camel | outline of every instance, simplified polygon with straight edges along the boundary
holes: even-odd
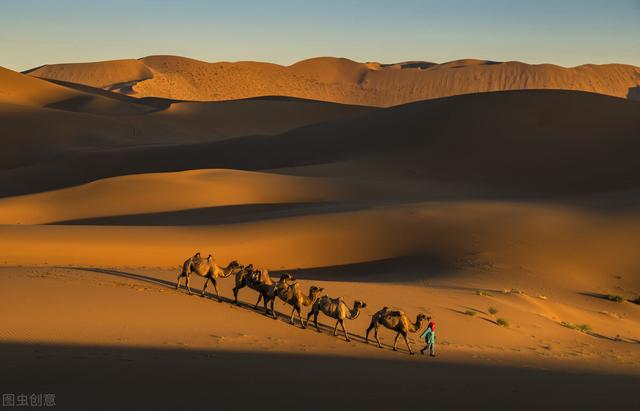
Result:
[[[269,315],[269,311],[267,307],[268,302],[271,302],[270,306],[271,314],[274,319],[278,319],[274,308],[274,304],[277,293],[281,290],[287,289],[292,283],[296,279],[288,273],[283,273],[276,283],[268,284],[261,284],[258,288],[259,294],[258,299],[254,307],[256,310],[262,298],[265,311],[265,315]]]
[[[344,324],[344,319],[354,320],[359,316],[361,309],[366,308],[366,303],[359,301],[354,301],[353,307],[350,311],[342,297],[333,299],[327,296],[322,296],[314,303],[311,310],[307,316],[307,325],[310,318],[313,314],[315,326],[318,332],[320,332],[317,319],[320,311],[326,315],[337,320],[334,330],[334,337],[337,333],[338,325],[341,325],[344,332],[346,341],[350,341],[347,331]]]
[[[277,289],[288,286],[290,281],[293,281],[293,277],[289,273],[282,274],[278,282],[274,283],[269,274],[268,270],[255,270],[251,264],[236,273],[236,285],[233,289],[236,306],[239,304],[238,297],[238,293],[240,289],[246,286],[257,291],[259,294],[258,299],[254,306],[256,311],[261,300],[264,300],[265,314],[268,315],[269,311],[266,304],[270,301],[269,296],[274,296]],[[273,303],[272,310],[273,312]]]
[[[294,324],[294,313],[297,312],[301,323],[301,328],[306,328],[306,325],[301,316],[301,306],[311,306],[317,301],[319,294],[325,289],[315,286],[311,286],[309,290],[309,294],[305,295],[298,283],[293,283],[286,287],[275,290],[275,295],[288,304],[293,306],[289,323]],[[271,303],[272,311],[275,317],[275,311],[273,311],[273,302]]]
[[[190,274],[194,273],[205,278],[206,280],[200,297],[205,297],[205,291],[210,280],[215,290],[218,302],[222,302],[217,286],[217,278],[225,278],[231,275],[234,271],[243,268],[237,261],[232,261],[225,267],[221,267],[216,263],[211,254],[206,258],[202,258],[199,252],[187,259],[183,264],[182,270],[177,278],[176,290],[179,289],[182,277],[186,277],[186,286],[189,296],[193,294],[190,288]]]
[[[400,335],[402,335],[408,348],[410,355],[414,354],[408,341],[407,336],[407,332],[416,332],[421,328],[422,324],[426,319],[426,317],[423,313],[418,314],[415,323],[411,323],[404,312],[400,311],[389,311],[387,306],[383,308],[383,309],[375,313],[372,317],[371,323],[366,332],[365,343],[368,343],[368,337],[371,330],[374,329],[375,333],[374,335],[380,349],[382,347],[378,338],[378,327],[381,325],[389,329],[397,332],[392,350],[397,351],[397,341]]]

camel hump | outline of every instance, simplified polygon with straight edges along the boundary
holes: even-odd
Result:
[[[207,259],[210,263],[213,259],[212,255],[210,253],[207,258]]]
[[[402,311],[397,310],[395,311],[388,311],[386,314],[386,315],[394,317],[399,317],[404,316],[404,312]]]

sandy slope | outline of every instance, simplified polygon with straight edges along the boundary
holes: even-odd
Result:
[[[633,96],[640,85],[640,71],[638,67],[618,64],[598,65],[585,65],[572,68],[566,68],[549,64],[533,65],[517,62],[493,62],[481,60],[461,60],[438,64],[422,62],[411,62],[385,65],[377,63],[360,63],[342,58],[324,57],[305,60],[286,67],[274,64],[255,62],[221,62],[209,63],[177,56],[151,56],[138,60],[125,60],[91,63],[46,65],[28,72],[34,76],[75,82],[117,90],[138,97],[151,96],[185,100],[223,100],[268,95],[281,95],[344,103],[377,106],[390,106],[420,100],[468,93],[520,89],[563,89],[587,91],[621,97]],[[144,67],[145,74],[138,72]]]
[[[324,287],[328,294],[363,299],[370,305],[363,315],[346,325],[352,337],[350,344],[329,335],[334,323],[325,317],[319,317],[322,334],[287,324],[288,309],[278,302],[279,322],[245,308],[173,292],[174,270],[29,268],[7,267],[0,269],[0,306],[4,311],[23,306],[19,315],[1,317],[0,354],[7,370],[0,379],[6,390],[56,392],[58,405],[67,409],[86,409],[86,404],[104,397],[92,409],[108,409],[122,405],[171,409],[214,402],[219,406],[258,406],[284,386],[292,392],[288,399],[304,403],[321,391],[331,394],[310,404],[309,409],[324,409],[332,400],[351,407],[416,406],[426,394],[442,407],[470,407],[486,401],[487,392],[501,392],[490,401],[493,409],[510,409],[516,403],[522,409],[538,409],[544,405],[566,409],[587,409],[596,402],[631,409],[639,405],[633,389],[640,381],[637,343],[627,338],[637,337],[640,309],[629,303],[612,303],[597,299],[556,293],[546,301],[533,296],[495,292],[490,296],[476,296],[464,276],[446,284],[415,286],[346,281],[302,281],[305,288],[311,283]],[[398,353],[390,351],[394,333],[381,329],[382,350],[362,342],[370,314],[382,306],[400,307],[413,316],[418,312],[430,312],[439,323],[438,358],[408,356],[403,343]],[[559,321],[587,321],[595,330],[587,335],[561,326]],[[498,316],[510,319],[509,328],[498,327],[486,310],[490,305],[499,308]],[[256,293],[243,288],[240,299],[252,305]],[[232,279],[220,280],[222,295],[229,298]],[[335,389],[333,384],[350,378],[354,381]],[[465,310],[478,310],[475,316],[464,315]],[[385,390],[372,390],[383,382]],[[202,282],[193,279],[195,290]],[[414,350],[419,344],[412,335]]]
[[[122,215],[166,212],[207,207],[217,207],[234,205],[318,202],[327,202],[347,198],[347,187],[327,180],[231,170],[192,170],[175,173],[144,174],[118,177],[102,180],[76,187],[31,195],[0,199],[0,224],[44,224],[69,220]]]

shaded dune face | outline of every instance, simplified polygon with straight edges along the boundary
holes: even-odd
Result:
[[[31,165],[68,152],[154,144],[186,144],[254,134],[276,134],[304,125],[362,114],[374,110],[373,108],[280,97],[214,102],[185,102],[156,98],[140,99],[85,85],[58,80],[48,81],[0,68],[0,115],[3,149],[0,153],[0,169],[7,170]]]
[[[209,63],[177,56],[151,56],[136,60],[122,60],[91,63],[46,65],[29,71],[30,75],[43,78],[74,82],[112,90],[138,97],[159,97],[172,99],[205,101],[234,99],[270,95],[289,96],[342,103],[375,106],[391,106],[414,101],[479,92],[524,89],[565,89],[586,91],[615,96],[635,98],[634,88],[639,86],[640,68],[623,64],[589,65],[567,68],[549,64],[531,65],[519,62],[497,62],[467,59],[438,64],[425,62],[409,62],[393,64],[361,63],[342,58],[324,57],[305,60],[289,66],[255,62],[223,62]]]
[[[542,90],[476,94],[424,101],[306,126],[272,136],[247,136],[195,144],[162,144],[92,150],[75,149],[27,167],[17,168],[0,173],[4,195],[37,191],[79,184],[101,178],[129,174],[207,168],[228,168],[246,170],[279,170],[322,177],[332,177],[348,171],[349,176],[362,179],[399,181],[415,186],[434,181],[469,186],[503,196],[576,195],[637,188],[640,177],[634,156],[640,147],[637,133],[640,128],[640,104],[626,100],[582,92]],[[20,191],[29,186],[31,191]]]

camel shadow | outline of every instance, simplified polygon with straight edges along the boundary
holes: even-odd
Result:
[[[58,267],[61,268],[68,269],[72,270],[92,272],[122,278],[130,279],[143,282],[154,285],[158,285],[167,288],[175,289],[176,283],[170,281],[157,278],[145,275],[132,273],[121,271],[109,269],[94,268],[86,267]]]
[[[367,342],[365,336],[350,331],[347,324],[347,329],[351,342],[356,342],[368,346],[378,347],[374,337],[370,335],[369,342]],[[334,336],[334,326],[329,325],[318,321],[318,326],[321,332],[333,336],[341,341],[346,342],[344,339],[344,334],[340,326],[338,326],[338,333]],[[393,346],[382,341],[384,339],[379,336],[381,340],[381,348],[384,349],[393,350]],[[309,329],[317,332],[313,323],[312,318],[308,326]],[[398,346],[398,351],[409,353],[406,349]],[[399,346],[402,339],[399,339]]]
[[[138,281],[153,285],[159,286],[173,290],[183,292],[186,296],[188,290],[184,284],[180,284],[180,289],[176,290],[176,282],[171,281],[145,275],[109,269],[85,267],[58,267],[71,270],[91,272],[101,274]],[[204,292],[204,298],[211,299],[217,301],[216,295],[209,292]],[[201,295],[202,289],[195,288],[191,287],[192,295]],[[231,299],[221,296],[222,302],[234,303]]]
[[[87,267],[57,267],[72,270],[90,272],[121,278],[133,280],[170,289],[175,290],[176,282],[162,279],[146,275],[133,273],[110,269]],[[254,304],[239,300],[237,305],[233,299],[221,296],[221,300],[234,306],[255,313],[260,314],[270,319],[274,318],[270,315],[266,315],[262,306],[258,306],[256,310]],[[350,340],[354,342],[360,343],[364,345],[377,347],[374,337],[368,344],[364,336],[353,332],[348,329]],[[274,307],[274,311],[276,315],[276,320],[282,321],[289,325],[300,327],[300,322],[298,318],[294,317],[294,324],[290,324],[290,315],[278,310]],[[321,331],[333,335],[333,327],[318,320],[318,325]],[[208,292],[204,293],[205,298],[218,301],[215,295]],[[315,327],[312,317],[307,325],[307,329],[315,331]],[[344,334],[339,326],[337,336],[335,337],[344,341]],[[381,340],[381,347],[392,351],[393,346],[385,343]],[[200,295],[201,289],[192,288],[193,295]],[[407,349],[399,346],[397,351],[408,353]],[[186,287],[181,284],[179,291],[186,291]],[[303,319],[307,320],[304,314]]]

